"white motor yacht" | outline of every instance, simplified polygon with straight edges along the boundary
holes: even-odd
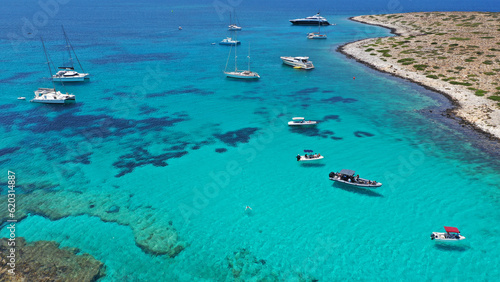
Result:
[[[444,228],[446,232],[433,232],[430,237],[431,237],[431,240],[443,241],[450,242],[460,241],[465,239],[465,237],[461,235],[459,230],[455,227],[452,227],[444,226]]]
[[[315,68],[312,62],[313,61],[309,61],[309,57],[289,57],[285,56],[283,57],[279,57],[282,59],[283,63],[291,66],[295,68],[306,69],[306,70]]]
[[[316,15],[304,18],[302,18],[291,20],[289,21],[294,25],[319,25],[317,24],[324,25],[330,25],[330,23],[323,17],[321,17],[319,11]]]
[[[315,121],[306,121],[304,117],[293,117],[291,122],[290,120],[288,123],[289,126],[308,126],[315,125],[319,122]]]

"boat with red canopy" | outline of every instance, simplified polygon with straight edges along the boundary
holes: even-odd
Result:
[[[431,235],[431,240],[446,241],[458,241],[463,240],[466,238],[465,237],[461,235],[459,230],[455,227],[452,227],[444,226],[444,228],[446,232],[433,232]]]

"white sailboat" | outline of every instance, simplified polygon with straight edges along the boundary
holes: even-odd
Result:
[[[228,26],[228,30],[231,31],[238,31],[242,30],[242,27],[238,26],[236,23],[232,23],[231,17],[231,13],[230,16],[230,25]],[[234,17],[236,20],[236,13],[233,15],[235,15]]]
[[[53,104],[63,104],[69,101],[75,101],[75,95],[66,93],[67,94],[62,94],[61,92],[56,90],[53,79],[52,81],[53,88],[39,88],[34,92],[35,96],[30,102],[38,103]],[[47,54],[43,39],[41,39],[49,71],[49,75],[51,75],[50,61]]]
[[[307,38],[310,39],[327,39],[327,35],[325,34],[321,34],[320,27],[321,27],[321,23],[319,21],[318,26],[318,32],[314,32],[308,33]]]
[[[249,47],[249,53],[247,57],[248,59],[248,70],[238,70],[237,67],[237,46],[235,46],[235,70],[230,72],[226,72],[229,59],[231,53],[231,50],[230,50],[228,58],[226,65],[226,68],[224,72],[225,73],[227,77],[233,78],[244,79],[258,79],[260,78],[259,74],[250,70],[250,44]]]
[[[52,80],[56,82],[80,82],[90,78],[88,73],[79,73],[75,71],[73,62],[72,51],[78,63],[83,72],[84,72],[83,68],[66,34],[63,25],[62,27],[63,33],[65,38],[66,44],[67,49],[69,57],[69,66],[64,66],[57,68],[60,70],[52,76]]]

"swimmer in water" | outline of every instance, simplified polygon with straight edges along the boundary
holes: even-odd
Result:
[[[246,206],[245,210],[252,210],[252,208],[250,206]]]

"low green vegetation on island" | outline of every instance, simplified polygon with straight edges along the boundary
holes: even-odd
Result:
[[[396,29],[401,36],[372,39],[362,46],[363,50],[372,56],[378,56],[382,61],[400,66],[407,70],[422,74],[431,79],[444,81],[452,85],[465,86],[477,96],[482,96],[494,101],[499,101],[500,85],[500,13],[488,12],[427,12],[423,13],[412,13],[360,16],[353,19],[367,23],[378,24]]]

